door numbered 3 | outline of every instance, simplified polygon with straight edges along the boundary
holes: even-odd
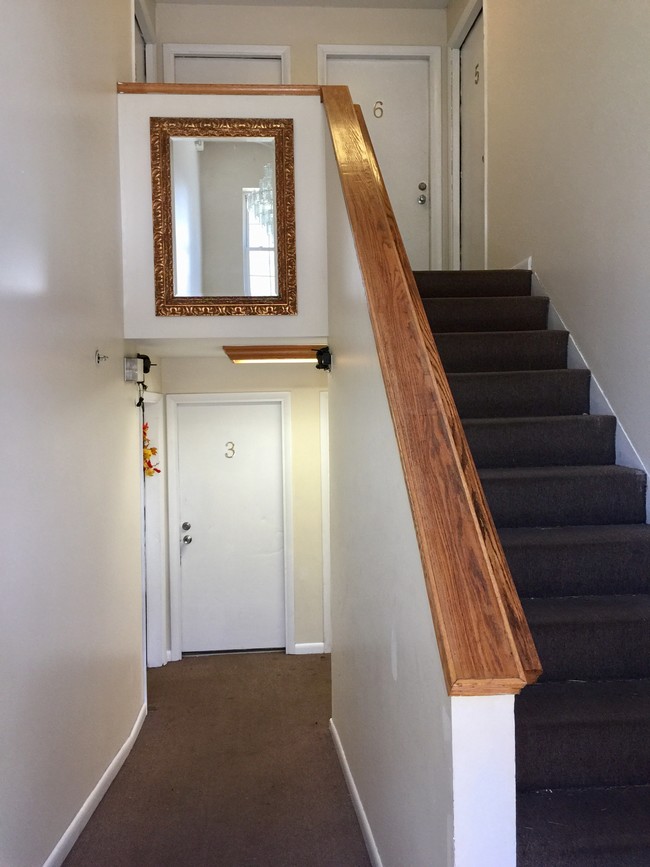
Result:
[[[230,441],[225,443],[226,452],[224,453],[226,458],[231,459],[235,456],[236,451],[234,442]]]

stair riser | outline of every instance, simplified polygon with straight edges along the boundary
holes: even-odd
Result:
[[[627,621],[611,623],[573,623],[545,625],[528,622],[543,668],[543,674],[539,681],[630,679],[650,677],[650,623],[644,619],[636,622]]]
[[[532,331],[546,329],[548,314],[548,299],[540,296],[521,298],[449,298],[423,299],[423,305],[433,333],[457,332]]]
[[[553,729],[543,726],[523,726],[516,721],[516,751],[517,785],[520,790],[598,786],[640,785],[650,779],[650,718],[627,723],[613,724],[606,721],[572,725]]]
[[[531,272],[514,269],[507,270],[473,271],[415,271],[414,275],[420,293],[423,298],[430,297],[489,297],[522,296],[531,295]]]
[[[619,545],[613,543],[609,545],[570,545],[563,547],[537,545],[523,546],[504,546],[504,551],[518,591],[521,597],[543,597],[650,593],[650,543]]]
[[[449,374],[448,380],[461,418],[499,418],[533,416],[578,415],[589,412],[589,372],[580,370],[567,370],[536,373]]]
[[[645,485],[643,476],[622,475],[615,477],[556,478],[542,482],[534,479],[490,480],[482,478],[483,486],[491,512],[497,527],[531,527],[642,523],[645,519]]]
[[[573,419],[557,418],[553,423],[546,420],[529,420],[486,423],[467,421],[464,425],[465,432],[475,463],[479,468],[587,465],[601,465],[612,464],[615,459],[615,419],[606,417],[583,416]]]
[[[568,332],[546,331],[481,333],[434,333],[434,338],[446,372],[546,370],[560,369],[566,366],[567,344]]]

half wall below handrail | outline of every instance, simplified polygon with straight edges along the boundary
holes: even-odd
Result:
[[[322,96],[368,301],[369,311],[413,516],[433,619],[447,686],[450,695],[515,694],[541,674],[540,662],[495,528],[428,323],[363,120],[357,115],[347,87],[323,86]]]

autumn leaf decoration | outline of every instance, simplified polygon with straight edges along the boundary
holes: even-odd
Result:
[[[149,424],[145,423],[142,428],[143,434],[143,467],[145,476],[149,476],[151,477],[161,472],[157,464],[152,463],[152,457],[157,455],[157,448],[150,445],[148,434]]]

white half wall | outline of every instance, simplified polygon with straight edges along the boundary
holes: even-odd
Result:
[[[318,96],[228,96],[149,94],[119,94],[119,113],[124,275],[124,336],[131,338],[213,338],[217,343],[239,338],[277,340],[327,334],[327,262],[325,240],[324,113]],[[154,117],[217,117],[292,118],[294,123],[296,219],[297,316],[156,316],[154,308],[154,283],[150,137],[149,118]]]

